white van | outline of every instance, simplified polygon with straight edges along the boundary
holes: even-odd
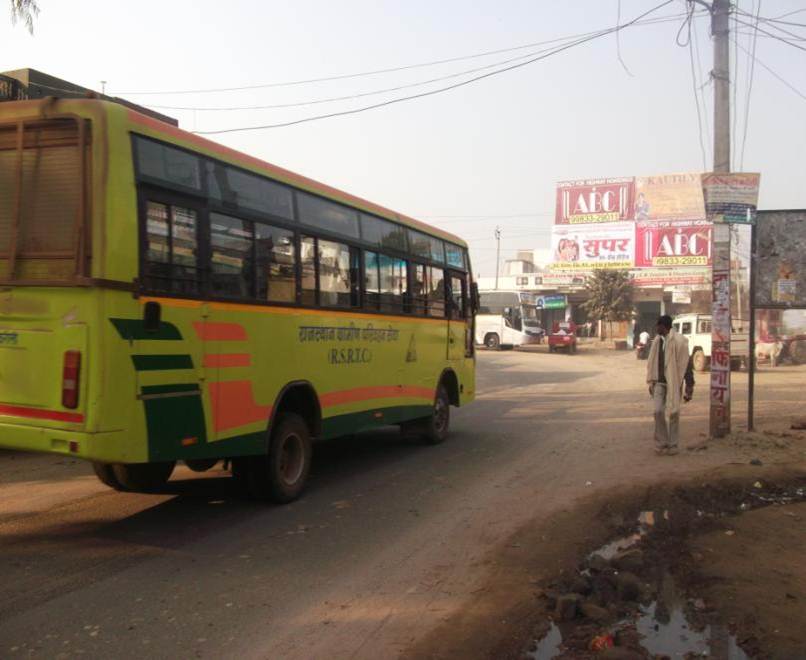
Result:
[[[712,319],[711,315],[699,314],[687,314],[678,316],[673,320],[673,328],[688,339],[690,356],[691,354],[694,369],[698,371],[705,371],[710,366]],[[749,334],[740,320],[733,320],[733,325],[731,337],[731,369],[738,370],[742,365],[746,366],[749,354]]]

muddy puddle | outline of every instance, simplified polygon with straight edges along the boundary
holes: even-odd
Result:
[[[691,580],[690,553],[685,549],[687,537],[717,529],[732,534],[729,523],[745,513],[763,507],[786,505],[806,501],[806,488],[801,484],[780,486],[756,481],[727,488],[704,485],[699,488],[665,495],[659,505],[632,515],[633,524],[624,524],[608,542],[588,553],[572,575],[564,575],[545,584],[540,594],[541,604],[547,616],[525,656],[542,660],[557,658],[706,658],[741,660],[755,656],[744,650],[734,622],[726,623],[713,605],[704,601],[697,592],[696,580]]]

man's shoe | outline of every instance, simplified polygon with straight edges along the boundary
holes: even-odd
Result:
[[[666,455],[668,451],[666,447],[656,447],[654,450],[657,455]]]
[[[679,449],[675,446],[676,447],[671,447],[667,448],[665,453],[668,455],[675,455],[679,454]]]

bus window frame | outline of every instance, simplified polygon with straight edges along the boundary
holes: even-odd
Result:
[[[138,205],[139,274],[136,280],[136,294],[154,294],[162,296],[275,307],[295,307],[317,309],[345,309],[383,316],[402,316],[430,319],[448,319],[447,299],[443,303],[445,307],[442,316],[432,315],[430,296],[431,272],[435,268],[443,273],[443,283],[449,270],[472,282],[467,247],[431,233],[313,191],[305,189],[168,141],[131,131],[132,161],[135,177]],[[222,297],[212,295],[211,284],[210,213],[219,213],[245,221],[268,224],[294,233],[296,302],[278,302],[254,298]],[[176,293],[147,286],[144,279],[147,231],[146,214],[148,201],[191,208],[197,212],[198,270],[200,277],[198,294]],[[206,173],[208,161],[239,170],[287,187],[291,192],[293,219],[238,206],[210,197]],[[364,253],[368,251],[403,260],[407,269],[407,290],[404,295],[402,309],[397,312],[384,311],[381,305],[371,307],[364,287],[365,269]],[[201,176],[201,190],[144,175],[139,170],[138,142],[148,140],[185,152],[199,159]],[[318,244],[319,239],[347,245],[350,250],[351,268],[351,307],[322,307],[320,299]],[[298,193],[304,193],[341,206],[358,214],[359,237],[353,237],[301,222],[298,205]],[[390,247],[373,245],[361,237],[361,214],[369,215],[403,228],[409,250],[403,251]],[[301,245],[303,235],[315,239],[316,300],[313,305],[303,303]],[[409,242],[409,231],[421,233],[442,246],[443,261],[436,261],[430,256],[415,254]],[[426,293],[422,311],[415,308],[412,283],[415,267],[424,266]],[[458,247],[464,255],[465,269],[446,266],[445,242]],[[465,318],[472,313],[468,308],[469,289],[464,294]],[[354,255],[358,255],[357,268],[353,268]],[[255,248],[253,240],[253,262]]]

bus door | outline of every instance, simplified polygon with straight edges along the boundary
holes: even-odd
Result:
[[[447,276],[448,308],[447,312],[448,324],[448,335],[447,358],[451,360],[461,360],[467,355],[472,355],[473,346],[472,323],[472,316],[469,312],[470,308],[469,294],[466,274],[457,271],[447,270]]]

